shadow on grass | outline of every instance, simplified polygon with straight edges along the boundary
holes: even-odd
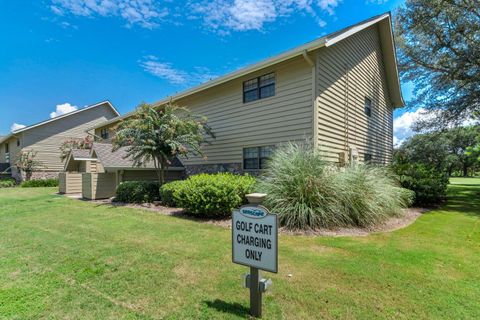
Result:
[[[440,209],[443,211],[459,213],[460,212],[467,215],[474,216],[480,216],[480,185],[476,184],[467,185],[461,184],[451,184],[449,187],[446,205]]]
[[[224,313],[228,313],[242,317],[248,317],[249,315],[249,308],[246,307],[238,303],[232,303],[224,301],[219,299],[215,299],[214,301],[202,301],[210,308],[212,308]]]

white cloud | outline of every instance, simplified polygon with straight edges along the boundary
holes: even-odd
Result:
[[[152,28],[156,27],[161,19],[167,16],[169,12],[167,8],[160,8],[154,0],[51,0],[53,4],[50,8],[52,12],[58,15],[63,15],[67,12],[73,15],[91,17],[96,16],[109,17],[107,16],[119,17],[125,20],[128,27],[136,24],[146,28]]]
[[[341,0],[236,0],[207,0],[199,3],[191,4],[194,15],[198,15],[204,22],[207,27],[222,34],[227,34],[231,31],[262,30],[267,23],[273,22],[282,17],[288,17],[295,13],[307,13],[313,17],[321,27],[325,26],[325,21],[319,18],[319,14],[324,13],[332,15]]]
[[[56,111],[50,113],[50,118],[54,118],[67,113],[72,112],[78,109],[78,107],[77,106],[73,106],[69,103],[65,103],[56,106]]]
[[[393,137],[394,146],[399,146],[407,139],[412,136],[416,134],[412,129],[414,123],[419,120],[430,120],[435,118],[435,113],[427,112],[425,108],[420,108],[414,111],[408,111],[399,116],[394,119],[393,123],[394,139]],[[478,121],[472,119],[468,119],[459,124],[462,126],[466,126],[473,125],[478,123]]]
[[[147,72],[159,78],[166,80],[171,83],[177,85],[191,85],[200,83],[205,82],[212,79],[216,77],[216,75],[212,74],[208,68],[202,67],[195,67],[193,72],[188,72],[180,70],[174,68],[171,63],[165,62],[161,62],[156,56],[152,55],[148,55],[144,57],[144,59],[139,61],[139,65]]]
[[[25,125],[16,123],[13,123],[10,127],[10,131],[13,132],[15,131],[26,127]]]

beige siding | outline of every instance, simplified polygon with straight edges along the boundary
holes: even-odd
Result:
[[[116,177],[115,173],[82,173],[82,196],[87,199],[101,199],[113,197],[115,195],[116,187]]]
[[[95,140],[98,141],[103,141],[107,142],[111,140],[115,135],[115,129],[118,124],[118,122],[114,122],[102,127],[96,128],[94,133],[95,135]],[[101,133],[102,129],[108,129],[109,134],[109,138],[107,139],[102,139],[101,137]]]
[[[296,140],[303,140],[305,136],[312,136],[312,69],[304,59],[300,57],[277,65],[250,75],[215,87],[179,100],[178,104],[189,108],[195,114],[207,116],[209,125],[215,130],[216,138],[212,144],[204,147],[205,154],[208,158],[207,160],[197,157],[181,160],[185,165],[198,164],[237,163],[242,162],[244,147],[266,145],[278,145],[284,142]],[[271,72],[276,72],[276,91],[275,96],[248,103],[243,103],[243,81]]]
[[[62,193],[68,194],[77,193],[81,193],[82,191],[82,174],[80,173],[67,173],[63,172],[59,174],[59,192]]]
[[[156,172],[153,170],[124,170],[120,180],[124,181],[156,181],[158,180]],[[179,180],[183,178],[184,174],[184,171],[177,170],[173,171],[167,171],[165,177],[167,181]]]
[[[14,166],[22,147],[22,133],[20,133],[17,137],[13,137],[4,142],[0,145],[0,162],[5,163],[10,163],[11,168],[13,177],[17,175],[17,170]],[[9,157],[9,161],[7,161],[7,155],[5,151],[5,147],[7,143],[9,146],[9,150],[8,155]],[[20,146],[17,146],[17,139],[20,143]]]
[[[94,108],[48,123],[24,132],[23,147],[24,150],[33,150],[37,151],[37,159],[43,163],[45,171],[61,171],[64,166],[60,159],[60,155],[59,146],[66,140],[72,138],[83,138],[87,135],[85,131],[90,128],[102,122],[111,119],[117,115],[106,105],[98,107]]]
[[[331,161],[339,161],[338,153],[345,151],[347,146],[356,146],[360,153],[359,160],[363,161],[364,153],[372,154],[374,163],[389,163],[392,155],[393,112],[387,88],[385,70],[377,27],[373,26],[334,45],[320,50],[317,58],[318,122],[318,147],[325,152],[325,157]],[[371,98],[373,104],[371,118],[367,117],[364,112],[364,105],[365,97]]]

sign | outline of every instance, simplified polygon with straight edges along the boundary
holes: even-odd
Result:
[[[267,209],[262,206],[246,205],[233,212],[232,217],[232,258],[233,262],[239,264],[277,273],[278,267],[278,229],[277,216],[269,213]]]

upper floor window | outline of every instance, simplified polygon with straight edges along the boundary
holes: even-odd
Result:
[[[9,153],[9,144],[8,141],[5,145],[5,153]]]
[[[103,130],[102,128],[100,134],[102,139],[106,140],[109,139],[109,132],[107,128],[104,128]]]
[[[368,98],[365,98],[364,111],[367,116],[370,117],[372,112],[372,100]]]
[[[262,169],[266,168],[267,161],[271,158],[274,150],[274,146],[270,145],[271,146],[251,147],[243,149],[243,164],[245,170],[255,170]]]
[[[271,73],[252,79],[248,80],[243,83],[243,102],[245,103],[273,96],[275,95],[275,73]]]
[[[20,145],[20,139],[17,139],[16,142],[17,147],[21,146]]]

